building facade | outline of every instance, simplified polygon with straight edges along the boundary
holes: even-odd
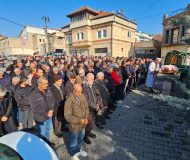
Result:
[[[12,55],[32,55],[36,52],[39,52],[40,55],[42,55],[48,52],[64,52],[65,50],[65,40],[64,33],[63,33],[59,30],[48,29],[47,31],[47,35],[46,36],[45,31],[43,28],[39,28],[27,26],[21,31],[19,37],[15,38],[7,37],[0,39],[0,54],[3,55],[7,56]]]
[[[189,52],[190,54],[190,21],[184,22],[187,20],[185,19],[190,19],[190,4],[189,4],[184,11],[180,13],[169,17],[166,15],[163,16],[163,37],[161,53],[162,58],[165,59],[168,53],[173,52],[171,51],[184,52]],[[188,41],[189,38],[189,43]]]
[[[66,46],[66,54],[70,54],[93,55],[102,56],[125,56],[125,57],[129,56],[133,56],[134,51],[135,35],[137,25],[133,22],[126,19],[124,16],[110,12],[100,11],[96,11],[86,6],[75,11],[67,16],[71,20],[70,24],[66,25],[67,26],[62,27],[62,31],[65,35]]]
[[[153,59],[157,57],[161,57],[161,53],[162,39],[162,35],[153,35],[151,39],[150,38],[148,42],[148,39],[144,40],[144,39],[140,41],[136,42],[135,43],[135,57],[140,58],[153,58]]]
[[[153,36],[146,34],[140,31],[138,32],[136,32],[135,37],[135,42],[140,42],[151,41],[153,38]]]

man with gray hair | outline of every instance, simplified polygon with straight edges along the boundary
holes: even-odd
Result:
[[[104,73],[102,72],[98,72],[97,74],[97,78],[95,82],[95,84],[99,91],[103,101],[103,107],[100,109],[96,118],[96,125],[99,127],[103,125],[105,125],[105,119],[110,119],[110,118],[107,114],[108,108],[109,96],[110,96],[108,88],[106,87],[106,83],[104,81]]]
[[[49,140],[50,136],[50,133],[53,127],[52,126],[52,118],[54,110],[55,104],[55,100],[50,89],[48,87],[48,80],[44,77],[40,77],[37,81],[37,87],[31,93],[29,98],[29,102],[33,112],[34,118],[35,121],[37,126],[40,130],[40,135],[41,135],[47,139]]]
[[[89,122],[86,128],[86,131],[84,140],[87,144],[91,144],[91,142],[88,137],[95,138],[96,138],[96,135],[91,132],[94,126],[94,122],[97,114],[97,112],[102,106],[102,99],[100,93],[94,83],[94,74],[88,72],[86,82],[83,86],[83,92],[87,100],[89,109]],[[99,126],[99,129],[103,129],[103,127],[101,126]]]

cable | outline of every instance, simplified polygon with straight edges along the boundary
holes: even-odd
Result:
[[[134,19],[136,19],[140,17],[142,17],[143,13],[144,14],[155,6],[160,0],[155,0],[157,1],[153,1],[155,2],[153,3],[146,9],[140,14]]]
[[[18,23],[8,19],[1,17],[0,18],[1,19],[11,23],[15,24],[22,27],[26,27],[23,25]]]
[[[176,13],[177,11],[181,11],[185,10],[185,8],[181,8],[181,9],[174,10],[172,11],[168,11],[160,13],[153,15],[145,17],[143,17],[137,20],[139,21],[144,20],[150,18],[151,18],[162,15],[168,13]]]

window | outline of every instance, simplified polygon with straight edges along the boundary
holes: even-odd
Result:
[[[43,42],[45,42],[45,39],[43,39]]]
[[[181,37],[185,36],[185,28],[186,27],[182,26]]]
[[[123,48],[121,48],[121,52],[123,52]]]
[[[78,32],[76,35],[76,40],[80,40],[80,34]]]
[[[95,48],[95,53],[107,53],[108,49],[106,48]]]
[[[107,30],[105,28],[103,31],[103,37],[107,37]]]
[[[82,31],[81,33],[77,33],[76,36],[76,40],[79,40],[77,41],[82,40],[84,39],[84,33]]]
[[[128,38],[131,38],[131,33],[132,32],[128,31]]]
[[[41,42],[41,39],[39,39],[39,42]]]
[[[71,35],[67,35],[66,38],[66,44],[72,44],[72,36]]]
[[[165,44],[168,44],[169,42],[169,30],[166,30],[165,33]]]
[[[98,38],[101,38],[101,31],[98,31]]]
[[[18,160],[23,160],[23,158],[15,151],[11,148],[3,144],[0,144],[0,159],[7,160],[11,159]]]
[[[81,32],[81,39],[84,39],[84,34],[85,33]]]
[[[63,37],[58,37],[58,39],[63,39]]]

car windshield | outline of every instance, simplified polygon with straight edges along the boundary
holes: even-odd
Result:
[[[21,157],[18,153],[8,146],[4,145],[5,144],[0,144],[0,160],[23,160],[23,158],[21,158]]]

